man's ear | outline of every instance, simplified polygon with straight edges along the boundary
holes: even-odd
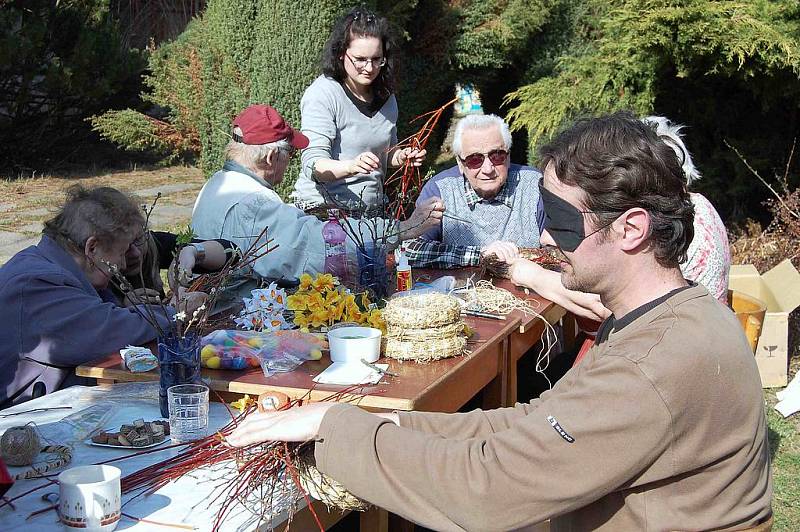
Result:
[[[84,247],[84,255],[91,258],[95,256],[99,243],[98,239],[94,236],[90,236],[86,241]]]
[[[456,156],[456,160],[459,171],[462,176],[466,177],[465,171],[465,167],[463,165],[459,156]]]
[[[273,148],[268,151],[263,160],[264,164],[268,166],[270,166],[274,163],[279,151],[277,148]]]
[[[614,222],[615,230],[622,236],[621,241],[623,251],[631,251],[635,250],[647,242],[650,235],[650,217],[648,212],[644,208],[635,207],[625,212]]]

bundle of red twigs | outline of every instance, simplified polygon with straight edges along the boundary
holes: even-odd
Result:
[[[394,215],[398,219],[405,214],[405,209],[409,193],[415,190],[421,190],[423,182],[419,167],[413,165],[412,161],[408,160],[384,181],[384,186],[388,189],[394,186],[396,190]],[[456,102],[458,98],[455,98],[437,109],[420,115],[411,120],[411,124],[425,117],[425,122],[419,130],[389,149],[399,148],[426,149],[429,139],[445,110],[451,105]]]
[[[300,453],[313,442],[297,443],[267,442],[237,449],[231,447],[225,443],[225,439],[245,417],[257,409],[254,403],[238,416],[231,415],[232,421],[214,434],[199,440],[186,444],[179,454],[128,475],[121,480],[123,493],[140,491],[139,495],[153,493],[167,484],[201,468],[206,468],[227,462],[229,467],[223,474],[223,479],[208,502],[210,504],[221,501],[212,530],[219,530],[226,517],[237,504],[241,504],[261,521],[268,519],[272,513],[274,500],[300,492],[305,497],[311,512],[320,529],[324,530],[308,496],[301,486],[297,466]],[[359,387],[353,386],[328,396],[323,400],[339,402],[353,399]],[[280,409],[286,409],[303,403],[306,399],[298,399],[289,402]],[[289,510],[291,521],[292,506]]]

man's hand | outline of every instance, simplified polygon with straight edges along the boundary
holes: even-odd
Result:
[[[274,412],[254,412],[247,416],[227,438],[226,442],[235,447],[243,447],[248,445],[270,441],[305,442],[316,438],[323,418],[328,409],[337,404],[330,402],[321,402]]]
[[[439,197],[430,197],[421,204],[417,206],[409,219],[399,224],[400,236],[400,240],[415,238],[425,233],[430,229],[437,227],[441,224],[442,219],[445,208],[444,203]]]
[[[178,294],[173,296],[171,303],[176,309],[177,312],[185,312],[187,317],[187,321],[192,319],[195,312],[203,305],[207,302],[209,296],[203,292],[186,292],[182,289],[179,288]]]
[[[348,168],[350,175],[361,174],[367,174],[379,168],[381,164],[378,156],[371,152],[363,152],[354,159],[350,161]]]
[[[125,294],[123,301],[123,305],[126,307],[131,308],[139,304],[144,304],[157,305],[161,303],[160,293],[156,290],[148,288],[138,288]]]
[[[504,241],[495,241],[481,248],[481,256],[487,256],[493,254],[502,262],[510,263],[519,257],[519,250],[515,243]]]

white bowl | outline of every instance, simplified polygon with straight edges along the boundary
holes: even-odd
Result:
[[[362,359],[370,363],[378,360],[380,356],[380,349],[382,332],[378,329],[356,326],[338,328],[328,331],[328,337],[331,360],[335,362],[358,362]]]

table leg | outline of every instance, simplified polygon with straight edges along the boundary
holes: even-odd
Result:
[[[360,532],[387,532],[389,529],[389,515],[388,511],[382,508],[372,507],[371,509],[360,513],[360,521],[359,528]]]
[[[508,379],[507,373],[509,365],[508,362],[510,347],[510,342],[508,337],[504,337],[501,341],[498,347],[498,369],[499,373],[482,391],[482,408],[485,410],[498,408],[506,405],[505,400],[508,393],[507,389]]]
[[[97,378],[96,381],[97,386],[103,388],[110,388],[115,382],[117,382],[112,379],[107,379]]]
[[[389,514],[389,530],[392,532],[415,532],[415,527],[414,523],[410,522],[395,514]]]

